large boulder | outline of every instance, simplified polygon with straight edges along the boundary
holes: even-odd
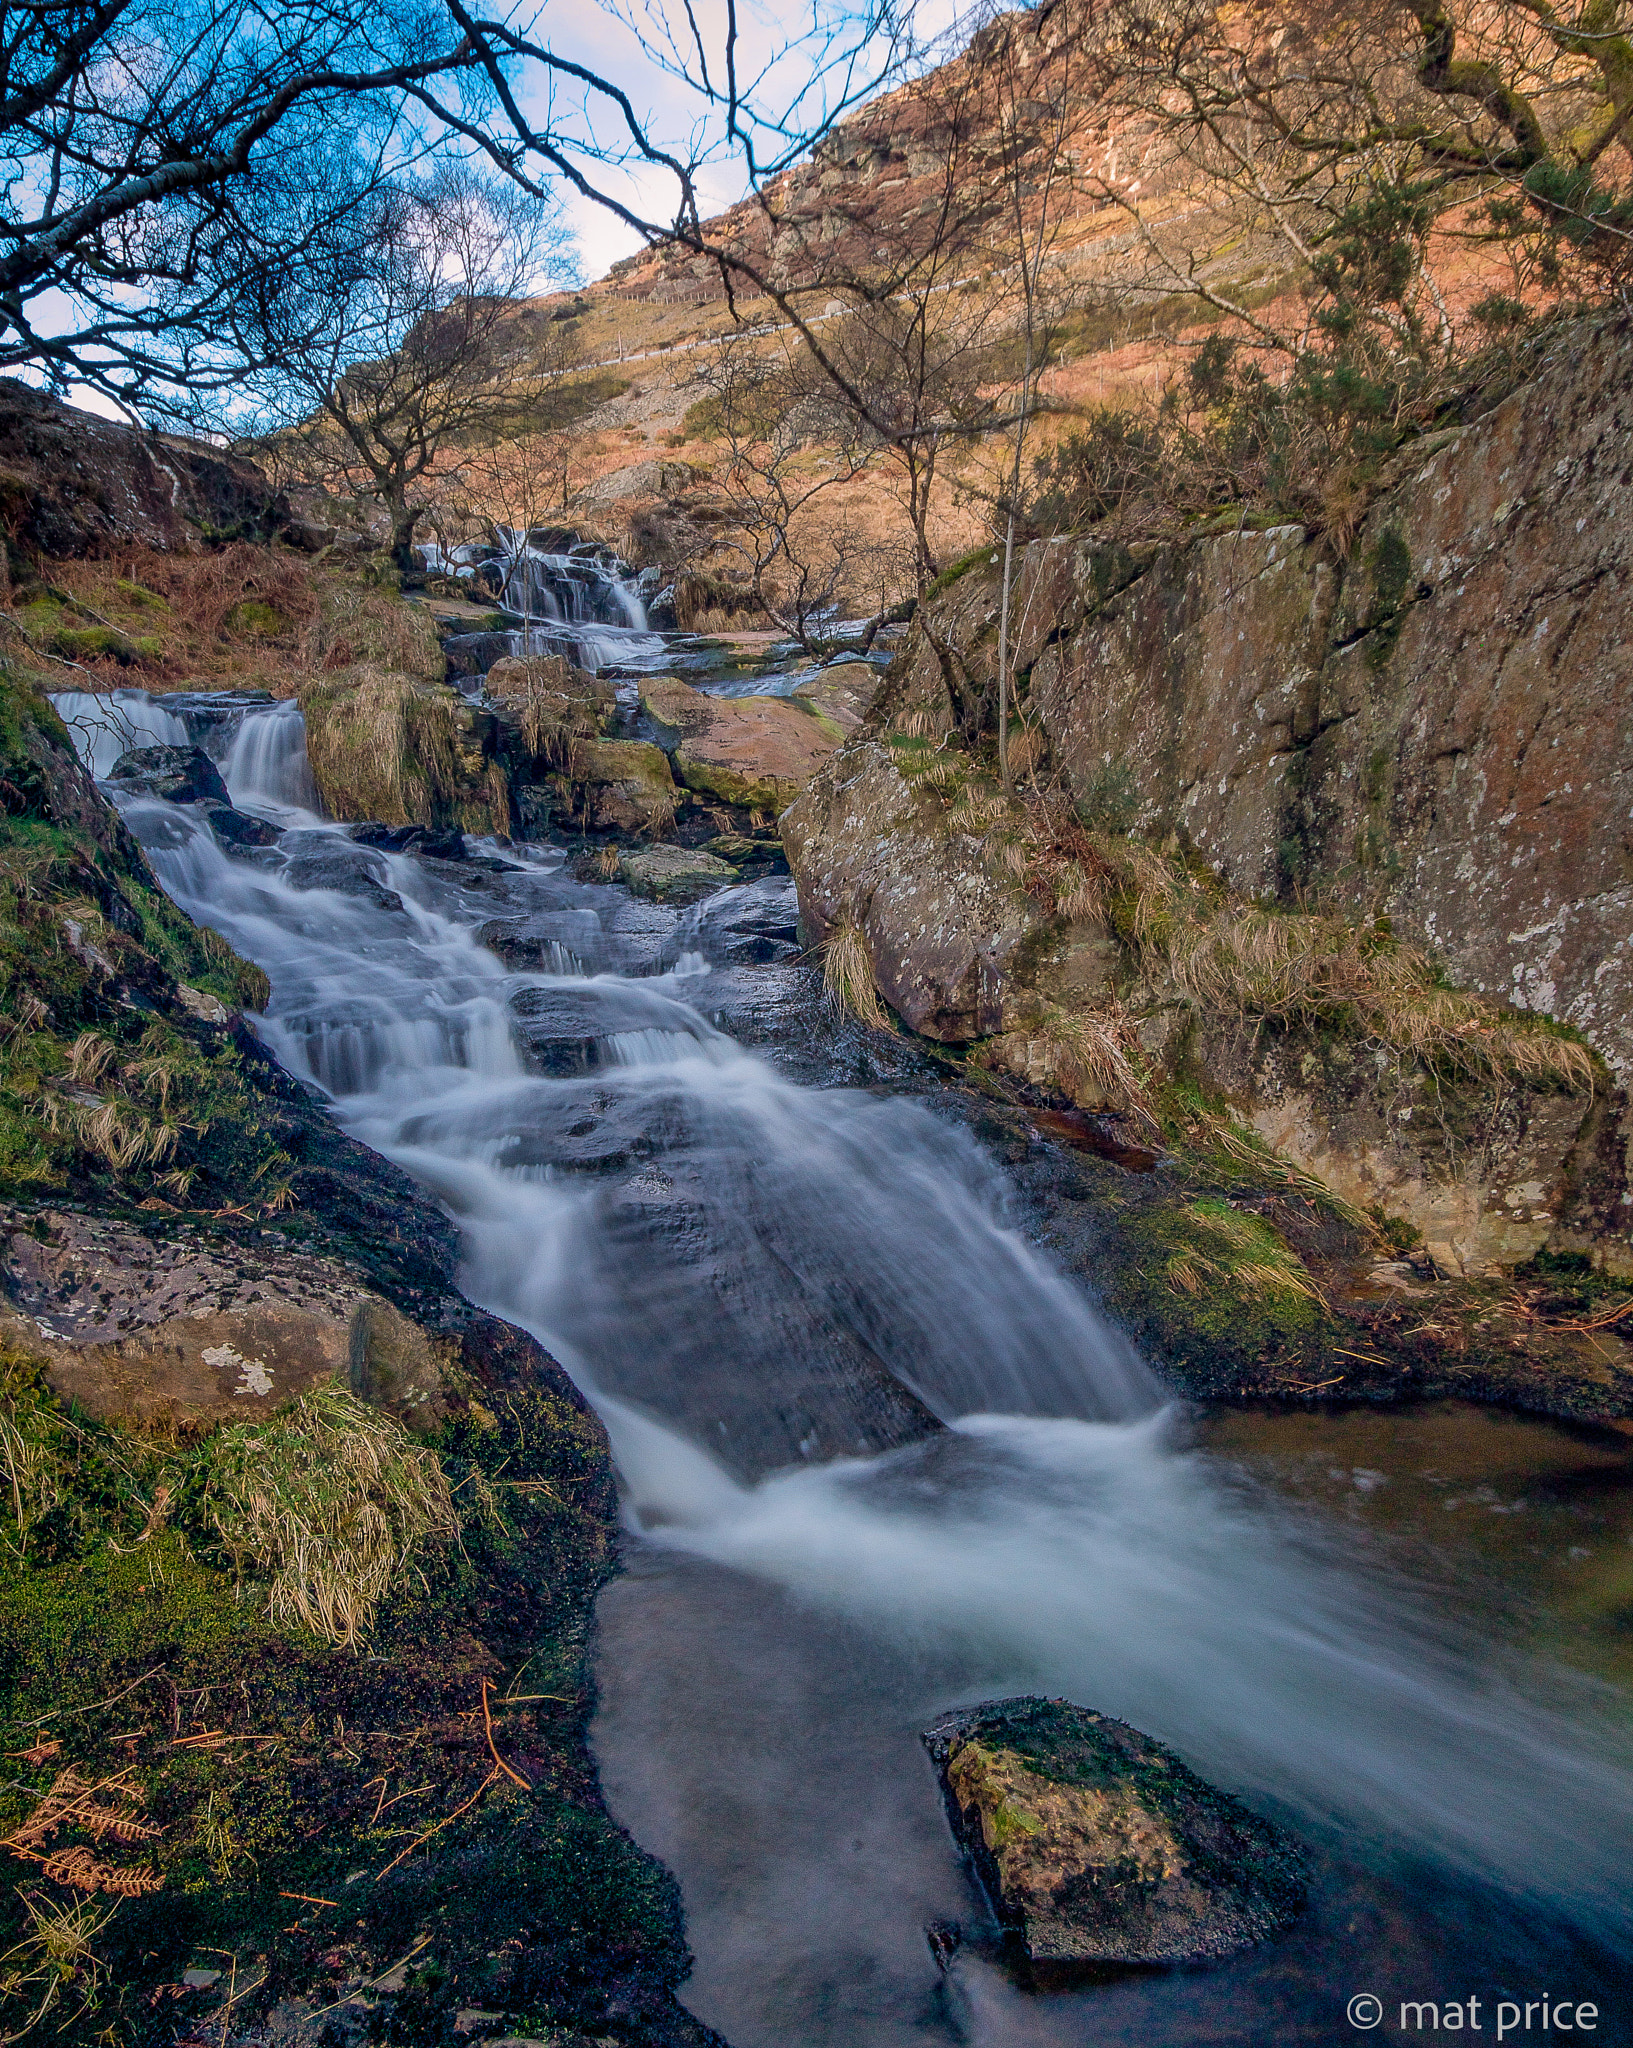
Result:
[[[108,776],[124,793],[144,795],[178,803],[206,802],[231,809],[229,792],[216,766],[198,746],[158,745],[130,749],[119,757]]]
[[[47,557],[99,556],[131,545],[181,553],[227,539],[270,539],[290,517],[288,502],[258,467],[198,440],[176,435],[153,435],[87,413],[8,378],[0,380],[0,490],[6,497],[11,537]]]
[[[746,808],[781,813],[842,742],[845,729],[812,702],[795,697],[721,697],[708,695],[674,679],[655,679],[642,686],[642,702],[665,748],[671,749],[676,777],[691,789]]]
[[[904,775],[891,746],[861,739],[834,756],[781,818],[785,849],[798,886],[802,928],[814,944],[847,927],[862,935],[876,987],[911,1029],[945,1042],[963,1042],[1016,1028],[1036,1015],[1039,1003],[1031,988],[1033,956],[1048,948],[1053,919],[973,840],[950,829],[938,797]]]
[[[1298,1846],[1280,1828],[1194,1774],[1172,1751],[1126,1724],[1058,1699],[1023,1697],[992,1702],[948,1715],[922,1737],[939,1770],[950,1820],[1001,1922],[1018,1935],[1033,1963],[1142,1966],[1196,1963],[1222,1958],[1265,1939],[1294,1921],[1305,1903],[1304,1861]]]
[[[595,740],[574,744],[567,779],[588,824],[597,831],[615,833],[666,831],[673,823],[679,798],[667,759],[660,747],[641,741]]]

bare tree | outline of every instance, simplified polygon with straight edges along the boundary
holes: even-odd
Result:
[[[839,441],[829,439],[837,416],[824,391],[812,396],[809,377],[792,360],[787,338],[729,335],[700,356],[696,373],[712,392],[713,423],[728,449],[723,486],[736,521],[724,544],[746,567],[754,597],[768,616],[810,653],[831,652],[833,613],[856,579],[857,554],[841,518],[825,517],[826,501],[869,466],[875,450],[860,443],[852,417],[838,412]]]
[[[271,10],[259,0],[20,0],[0,15],[0,367],[29,366],[61,381],[84,380],[149,412],[185,412],[189,396],[226,387],[246,368],[236,307],[269,247],[286,266],[301,258],[353,208],[437,151],[471,149],[540,202],[563,184],[599,203],[657,247],[679,232],[705,246],[696,183],[702,165],[735,154],[755,181],[775,174],[875,87],[906,46],[889,0],[832,11],[814,1],[750,61],[751,37],[731,4],[711,32],[668,47],[631,20],[629,50],[664,63],[691,93],[698,120],[680,119],[686,142],[669,148],[620,81],[555,48],[525,11],[476,16],[463,0],[283,0]]]
[[[562,237],[547,209],[516,184],[483,176],[466,163],[443,159],[424,176],[376,189],[347,218],[343,235],[297,272],[268,260],[234,311],[234,333],[243,354],[270,366],[257,380],[262,432],[274,431],[300,445],[309,476],[335,490],[376,497],[391,519],[391,549],[399,568],[411,567],[411,546],[438,460],[457,443],[514,434],[558,381],[562,367],[534,338],[514,301],[538,289],[560,260]]]
[[[1036,401],[1036,379],[1051,344],[1042,289],[1044,265],[1058,239],[1063,213],[1054,204],[1057,183],[1069,182],[1067,143],[1075,113],[1072,20],[1064,8],[1007,18],[997,24],[993,57],[1006,150],[1003,166],[1008,235],[1021,292],[1022,374],[1012,431],[1013,454],[1004,509],[1004,540],[997,669],[997,719],[1000,786],[1010,788],[1009,725],[1013,678],[1010,623],[1015,545],[1027,432]]]
[[[1099,194],[1128,217],[1145,257],[1143,272],[1125,275],[1124,288],[1153,298],[1185,292],[1225,317],[1234,333],[1285,358],[1334,347],[1381,364],[1450,359],[1461,321],[1488,327],[1546,302],[1574,277],[1625,296],[1633,279],[1633,9],[1626,0],[1361,0],[1359,5],[1313,0],[1294,15],[1266,0],[1113,0],[1098,29],[1117,79],[1117,118],[1090,169]],[[1500,290],[1494,250],[1520,289]],[[1187,193],[1186,220],[1172,197]]]

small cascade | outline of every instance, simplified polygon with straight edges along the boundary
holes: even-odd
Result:
[[[69,730],[80,759],[97,780],[105,780],[121,756],[130,749],[161,745],[187,746],[192,743],[186,722],[162,701],[141,690],[124,689],[103,693],[76,690],[53,693],[51,701]]]
[[[523,530],[499,525],[495,544],[468,543],[447,552],[432,544],[419,550],[428,568],[475,582],[480,580],[497,591],[506,609],[523,621],[522,627],[503,636],[511,654],[563,653],[580,666],[592,669],[647,666],[665,657],[665,641],[650,626],[638,574],[605,547],[585,543],[564,552],[537,545]]]
[[[251,809],[267,807],[321,814],[322,808],[307,756],[304,721],[298,704],[292,700],[246,712],[237,725],[223,763],[223,776],[235,805]]]

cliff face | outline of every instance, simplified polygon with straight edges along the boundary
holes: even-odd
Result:
[[[1351,1022],[1333,1038],[1274,1027],[1189,984],[1181,967],[1065,902],[1014,804],[1005,823],[978,761],[938,748],[933,772],[911,750],[954,728],[957,703],[992,688],[1001,590],[996,556],[979,558],[928,604],[883,696],[880,729],[844,748],[783,823],[810,938],[852,928],[866,947],[873,980],[913,1028],[953,1042],[989,1038],[997,1062],[1092,1109],[1109,1108],[1059,1048],[1089,1013],[1155,1072],[1196,1076],[1276,1150],[1363,1210],[1376,1206],[1418,1229],[1441,1272],[1490,1273],[1551,1245],[1629,1269],[1627,1085],[1633,1062],[1633,662],[1624,627],[1633,566],[1633,328],[1624,322],[1564,335],[1532,379],[1476,422],[1404,454],[1343,560],[1298,527],[1212,529],[1184,543],[1134,552],[1101,535],[1031,545],[1014,590],[1019,704],[1082,822],[1102,836],[1089,868],[1121,844],[1203,861],[1250,924],[1259,904],[1347,916],[1366,945],[1424,947],[1460,990],[1575,1026],[1604,1061],[1614,1088],[1559,1074],[1538,1084],[1538,1039],[1507,1070],[1453,1080],[1402,1033]],[[1338,944],[1332,917],[1282,920],[1278,938],[1294,948]],[[947,808],[936,787],[943,776],[974,791]],[[1490,1009],[1475,1033],[1507,1029]]]
[[[1184,836],[1235,886],[1257,896],[1316,890],[1436,948],[1458,983],[1577,1024],[1623,1082],[1633,1068],[1633,648],[1626,623],[1633,586],[1633,329],[1625,323],[1561,342],[1543,372],[1477,423],[1448,436],[1377,502],[1342,566],[1295,527],[1215,535],[1139,564],[1077,541],[1031,548],[1020,582],[1021,668],[1031,667],[1031,704],[1077,797],[1125,787],[1143,837]],[[977,662],[981,637],[968,593],[964,639]]]

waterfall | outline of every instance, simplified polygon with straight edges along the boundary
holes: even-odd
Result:
[[[227,853],[194,812],[135,798],[123,810],[171,895],[267,969],[274,993],[262,1029],[282,1062],[326,1091],[346,1128],[420,1178],[461,1220],[468,1294],[538,1336],[572,1372],[608,1425],[633,1527],[652,1554],[683,1558],[729,1657],[773,1659],[782,1615],[827,1616],[862,1635],[912,1711],[1010,1689],[1066,1693],[1161,1736],[1206,1773],[1284,1804],[1379,1871],[1400,1851],[1507,1889],[1520,1926],[1536,1907],[1624,1937],[1633,1923],[1624,1865],[1633,1830],[1633,1768],[1612,1689],[1503,1653],[1409,1582],[1357,1562],[1352,1536],[1295,1514],[1197,1450],[1134,1350],[1019,1226],[1001,1173],[975,1140],[917,1100],[795,1084],[706,1019],[720,973],[662,969],[661,912],[613,888],[573,882],[556,860],[475,882],[353,844],[339,828],[307,820],[252,863]],[[552,966],[624,958],[626,972],[509,972],[473,936],[500,904],[525,923]],[[297,728],[283,706],[248,713],[232,754],[267,759]],[[777,1812],[747,1805],[748,1835],[775,1836]],[[918,1757],[900,1796],[932,1798]],[[673,915],[670,943],[709,948]],[[845,1712],[867,1717],[865,1685]]]
[[[97,780],[105,780],[122,754],[134,748],[161,745],[190,745],[187,725],[163,701],[135,688],[102,693],[75,690],[53,693],[51,701],[69,729],[80,759]]]
[[[175,693],[159,699],[137,689],[106,693],[62,692],[51,699],[67,726],[81,760],[98,780],[105,780],[121,755],[130,748],[153,745],[200,746],[220,768],[233,803],[241,808],[319,815],[321,806],[307,758],[304,724],[297,702],[256,701],[230,693]]]
[[[322,808],[308,761],[303,718],[298,704],[292,700],[241,717],[223,763],[223,775],[234,804],[251,810],[267,807],[318,814]]]

